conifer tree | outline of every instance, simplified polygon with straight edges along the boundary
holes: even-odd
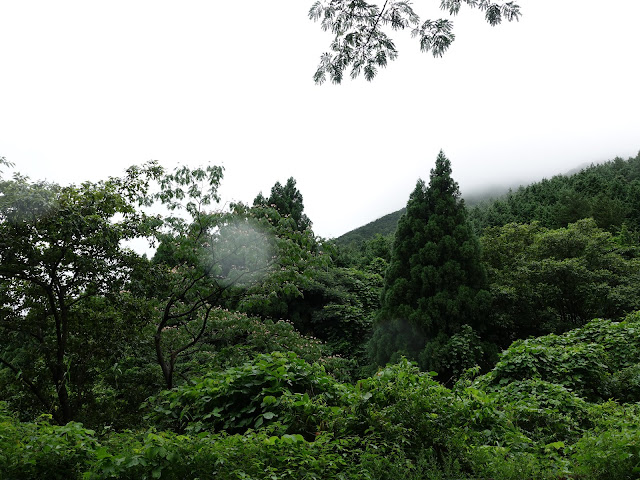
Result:
[[[466,217],[466,210],[456,182],[452,179],[450,162],[441,150],[431,173],[429,185],[419,180],[407,203],[407,211],[399,220],[382,297],[382,305],[370,345],[370,351],[375,362],[379,364],[396,360],[400,354],[418,362],[422,368],[437,371],[448,378],[477,363],[482,355],[480,337],[483,333],[483,313],[486,309],[490,298],[486,287],[486,274],[480,258],[479,243]]]
[[[253,206],[274,206],[281,215],[290,217],[294,222],[293,226],[294,230],[301,231],[311,228],[312,223],[304,212],[304,207],[302,195],[296,186],[296,182],[294,178],[290,177],[284,187],[279,181],[272,187],[270,196],[267,200],[261,192],[254,198]]]

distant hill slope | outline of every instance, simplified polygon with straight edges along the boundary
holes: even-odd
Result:
[[[378,234],[385,236],[394,234],[397,227],[398,221],[407,208],[402,208],[402,209],[384,216],[365,225],[348,232],[335,239],[336,244],[343,246],[358,244],[372,238]]]
[[[548,228],[560,228],[583,218],[592,217],[600,228],[616,233],[624,224],[631,231],[640,232],[640,151],[637,156],[628,159],[616,158],[604,163],[590,166],[572,174],[555,176],[512,191],[492,201],[487,202],[470,209],[470,218],[478,231],[491,226],[500,226],[510,222],[527,223],[535,221]]]
[[[346,233],[335,239],[336,243],[343,246],[357,244],[370,239],[379,234],[383,236],[394,235],[398,221],[407,208],[403,208],[399,210],[386,215]],[[494,186],[481,191],[478,191],[465,197],[466,206],[472,206],[496,197],[506,194],[510,188],[509,186]]]
[[[597,165],[582,164],[563,175],[559,175],[512,190],[508,187],[495,187],[465,198],[471,221],[479,232],[489,226],[503,225],[510,222],[528,223],[536,220],[546,227],[559,228],[584,217],[593,217],[600,227],[614,231],[623,224],[635,231],[640,231],[640,152],[636,157],[625,160],[619,158]],[[398,220],[404,212],[404,208],[344,234],[334,240],[341,246],[358,244],[380,234],[384,236],[394,234]]]

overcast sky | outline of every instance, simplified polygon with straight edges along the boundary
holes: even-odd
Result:
[[[640,0],[520,0],[523,16],[520,21],[491,28],[478,11],[464,8],[455,20],[456,41],[441,60],[422,53],[407,31],[392,34],[401,54],[369,84],[363,78],[338,85],[315,86],[312,79],[320,54],[327,50],[332,37],[306,16],[313,0],[177,1],[0,0],[0,154],[33,179],[46,179],[64,184],[121,175],[127,166],[155,159],[165,166],[219,164],[226,169],[221,191],[226,200],[251,202],[259,191],[268,194],[273,183],[295,177],[316,234],[332,238],[404,206],[419,176],[427,180],[440,148],[450,159],[463,195],[488,185],[538,180],[583,164],[636,155],[640,149]],[[441,17],[438,0],[416,0],[413,7],[425,18]]]

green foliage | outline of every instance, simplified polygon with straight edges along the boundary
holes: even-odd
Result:
[[[461,371],[470,365],[445,365],[444,357],[452,360],[455,354],[446,350],[448,337],[461,333],[465,324],[480,334],[484,324],[484,314],[488,306],[489,294],[485,289],[486,275],[480,260],[480,247],[477,239],[467,222],[464,204],[460,197],[457,184],[451,177],[451,164],[441,151],[430,176],[428,188],[421,179],[410,197],[406,213],[399,221],[383,292],[382,305],[371,346],[374,359],[379,365],[390,359],[388,343],[389,331],[408,331],[410,339],[404,336],[395,341],[394,348],[418,360],[424,369],[439,369],[447,378],[457,371]],[[468,332],[467,341],[475,335]]]
[[[283,320],[262,319],[223,309],[213,309],[209,319],[209,325],[196,351],[184,360],[181,377],[177,383],[182,384],[194,377],[199,377],[213,370],[223,370],[227,368],[240,366],[251,361],[259,354],[268,354],[272,352],[291,352],[309,363],[320,363],[334,376],[342,380],[350,377],[352,367],[348,360],[333,355],[331,348],[320,340],[300,334],[291,323]]]
[[[280,318],[289,301],[301,295],[300,291],[306,280],[306,267],[322,260],[314,251],[317,247],[308,219],[302,212],[302,197],[295,187],[295,181],[291,178],[285,187],[277,184],[272,191],[272,206],[260,201],[253,209],[241,204],[232,205],[230,212],[207,210],[209,204],[218,200],[217,190],[222,176],[222,168],[210,167],[192,170],[182,166],[172,174],[165,174],[159,178],[160,193],[153,197],[174,210],[185,210],[189,217],[171,216],[163,219],[163,227],[157,237],[160,243],[146,277],[148,282],[146,294],[158,307],[154,340],[156,355],[168,388],[175,384],[177,370],[188,368],[189,358],[197,354],[204,339],[210,337],[212,316],[218,307],[234,308],[249,313],[259,313],[262,317]]]
[[[452,389],[445,388],[405,360],[353,385],[339,384],[319,367],[305,363],[292,354],[259,355],[253,362],[216,373],[153,398],[155,427],[141,432],[106,432],[100,436],[76,423],[54,427],[46,421],[22,423],[0,410],[0,478],[58,478],[181,479],[185,478],[370,479],[436,479],[603,478],[606,473],[619,478],[637,478],[639,406],[621,406],[613,402],[591,405],[562,386],[538,379],[516,381],[484,391],[466,377]],[[167,423],[187,433],[157,430]],[[227,429],[216,434],[212,429]]]
[[[239,284],[255,282],[256,272],[269,267],[271,257],[269,239],[245,221],[241,221],[226,213],[206,210],[211,203],[219,201],[218,190],[222,175],[222,167],[210,166],[203,168],[177,167],[173,173],[161,172],[157,179],[159,192],[146,199],[148,203],[159,201],[171,211],[186,212],[187,218],[183,215],[165,216],[156,235],[160,245],[144,277],[147,282],[145,292],[150,302],[157,305],[156,327],[153,335],[156,357],[167,387],[171,389],[179,361],[193,353],[206,331],[212,310],[223,303]]]
[[[470,218],[479,231],[489,226],[499,226],[514,222],[523,223],[539,222],[543,226],[549,228],[560,228],[584,218],[594,218],[598,227],[614,233],[619,231],[625,223],[632,232],[640,232],[640,155],[626,160],[618,158],[602,164],[590,166],[572,175],[560,175],[523,187],[497,199],[485,202],[470,210]]]
[[[485,301],[483,268],[477,264],[478,245],[469,229],[448,160],[440,154],[428,188],[421,182],[413,193],[390,257],[388,237],[378,236],[350,250],[314,237],[309,225],[303,228],[302,199],[293,181],[273,190],[274,204],[259,196],[254,206],[235,205],[231,212],[209,212],[222,174],[221,168],[179,169],[168,175],[157,164],[131,168],[124,178],[67,187],[31,182],[18,175],[0,182],[0,331],[0,441],[0,479],[62,478],[77,479],[128,478],[361,479],[477,479],[640,478],[640,313],[628,314],[623,321],[587,320],[594,314],[616,318],[637,307],[639,282],[635,231],[617,221],[632,218],[635,206],[611,201],[633,193],[625,181],[583,176],[579,187],[593,196],[587,203],[594,217],[552,231],[540,223],[488,229],[483,238],[495,300],[490,324],[480,314]],[[389,262],[383,309],[387,321],[379,319],[371,346],[374,354],[396,362],[353,384],[344,382],[353,374],[380,300],[381,273]],[[565,207],[562,211],[540,207],[551,218],[576,219],[586,207],[583,197],[566,188],[558,193]],[[120,247],[121,240],[155,235],[162,241],[152,262]],[[537,331],[565,332],[513,342],[489,374],[474,378],[490,361],[496,345]],[[184,216],[146,217],[137,207],[156,199]],[[158,392],[163,381],[156,363],[176,362],[180,360],[172,389]],[[460,378],[451,389],[401,356],[406,355],[440,372],[442,380]],[[610,167],[623,177],[640,179],[640,169],[621,161]],[[149,194],[152,179],[164,188],[156,195]],[[138,406],[147,398],[145,419]],[[616,235],[600,229],[605,223]]]
[[[511,223],[526,224],[536,222],[547,228],[560,228],[584,218],[594,218],[599,228],[618,234],[623,228],[627,230],[627,237],[637,242],[640,229],[640,155],[626,160],[619,158],[597,165],[592,165],[573,174],[559,175],[530,184],[504,194],[497,192],[489,197],[477,198],[465,196],[466,206],[474,206],[468,210],[470,222],[479,234],[488,227],[502,226]],[[335,240],[340,246],[358,245],[378,235],[394,235],[399,217],[405,213],[403,209],[387,215],[347,233]]]
[[[592,416],[596,419],[598,424],[595,429],[587,432],[572,448],[571,459],[575,467],[575,473],[580,478],[607,479],[607,478],[636,479],[640,477],[640,431],[637,427],[640,423],[640,412],[638,404],[621,407],[611,402],[592,407]]]
[[[114,347],[104,354],[111,356],[107,362],[117,359],[128,342],[135,343],[135,331],[145,320],[145,311],[137,306],[135,300],[125,300],[127,289],[131,286],[130,275],[139,263],[137,255],[121,246],[123,241],[146,236],[154,229],[156,221],[137,211],[137,199],[146,193],[147,184],[138,177],[130,175],[101,182],[63,187],[43,182],[32,182],[16,173],[13,180],[0,180],[0,286],[0,332],[5,340],[0,348],[0,375],[5,382],[14,377],[8,393],[14,398],[21,395],[29,396],[40,412],[50,412],[58,422],[65,423],[74,418],[88,401],[87,394],[95,377],[93,373],[101,369],[100,360],[94,363],[86,344]],[[156,171],[153,164],[140,170],[146,175],[154,175]],[[126,321],[132,328],[120,334],[117,329]],[[132,311],[140,314],[138,318],[125,320],[123,316]]]
[[[587,402],[561,385],[534,378],[530,379],[513,381],[496,390],[494,398],[496,402],[505,406],[511,422],[527,436],[533,442],[545,445],[555,442],[575,442],[589,428],[593,427]]]
[[[312,223],[305,213],[303,213],[304,209],[303,199],[302,195],[296,186],[296,180],[291,176],[283,187],[278,181],[272,188],[268,199],[264,198],[261,193],[254,199],[253,206],[272,207],[276,209],[282,217],[291,219],[291,229],[297,231],[304,231],[311,228]]]
[[[25,480],[41,478],[67,480],[72,479],[80,479],[82,471],[94,458],[94,453],[97,443],[92,430],[86,429],[79,423],[71,422],[64,426],[50,425],[51,416],[44,416],[34,423],[21,423],[6,413],[0,403],[0,479]]]
[[[289,303],[288,316],[301,332],[323,340],[335,354],[347,356],[364,362],[364,346],[370,335],[374,316],[380,305],[379,297],[382,286],[382,277],[378,274],[355,269],[335,268],[313,270],[309,283],[304,288],[302,297]]]
[[[514,451],[509,447],[489,445],[483,445],[473,449],[470,455],[477,476],[473,478],[488,478],[496,480],[518,480],[525,479],[548,480],[556,480],[560,478],[567,478],[564,458],[558,456],[554,447],[549,447],[542,455],[524,451]]]
[[[98,452],[98,460],[85,475],[86,480],[114,478],[136,480],[145,479],[182,480],[186,478],[234,478],[247,480],[272,479],[284,480],[305,479],[314,480],[338,478],[357,478],[358,466],[350,462],[349,453],[356,442],[348,440],[333,442],[330,436],[320,436],[313,442],[307,442],[299,435],[273,435],[249,432],[243,436],[232,436],[204,434],[193,436],[151,431],[138,438],[122,435],[112,437],[106,446]]]
[[[212,312],[210,328],[203,340],[198,359],[194,362],[201,366],[196,372],[201,373],[207,370],[228,368],[238,366],[252,359],[258,354],[267,354],[275,351],[286,352],[292,352],[309,363],[325,360],[328,350],[324,344],[318,340],[301,335],[291,323],[281,320],[276,322],[248,316],[244,314],[221,309],[217,309]]]
[[[622,380],[637,371],[638,359],[640,355],[640,314],[629,315],[623,322],[615,322],[597,319],[581,328],[571,331],[559,336],[553,334],[538,338],[516,341],[504,352],[494,369],[477,382],[485,388],[502,388],[515,381],[538,379],[562,385],[580,396],[592,401],[603,401],[613,396],[626,401],[638,401],[638,397],[634,396],[637,391],[637,383],[624,384]]]
[[[190,383],[162,393],[149,400],[152,407],[151,418],[155,424],[172,426],[175,430],[193,432],[223,430],[232,433],[243,433],[250,429],[277,422],[276,431],[283,433],[298,432],[312,438],[322,421],[324,407],[316,399],[312,402],[310,397],[323,396],[330,400],[338,395],[338,384],[317,365],[311,365],[298,358],[295,354],[275,352],[269,355],[258,355],[254,360],[239,367],[233,367],[221,372],[211,372],[201,379],[195,379]]]
[[[406,212],[406,207],[402,209],[384,216],[365,225],[348,232],[335,239],[336,244],[341,247],[358,246],[364,242],[369,241],[378,235],[392,238],[396,231],[398,222],[402,215]]]
[[[378,445],[396,446],[406,458],[417,461],[426,454],[441,469],[447,465],[456,464],[467,471],[472,468],[467,459],[469,444],[503,441],[513,435],[513,429],[492,399],[479,390],[462,386],[453,390],[447,389],[433,379],[434,372],[424,373],[403,358],[398,364],[388,366],[369,378],[360,381],[356,386],[356,395],[349,400],[350,411],[340,423],[342,431],[355,432],[364,437],[369,435],[376,439]]]
[[[598,228],[592,219],[584,219],[561,229],[549,230],[536,223],[530,225],[512,224],[486,229],[481,239],[484,259],[487,263],[494,307],[493,324],[496,343],[505,348],[514,339],[554,332],[560,333],[579,326],[596,317],[617,318],[640,307],[640,291],[639,264],[633,250],[620,244],[611,234]]]
[[[542,379],[555,383],[563,384],[582,395],[592,399],[605,397],[608,393],[606,364],[602,363],[604,351],[601,345],[580,343],[572,345],[563,342],[553,335],[549,335],[542,340],[538,339],[517,341],[507,350],[503,354],[499,362],[490,374],[492,383],[506,385],[513,381],[536,378]]]
[[[314,77],[316,84],[323,84],[327,77],[335,84],[341,83],[345,70],[350,67],[350,76],[356,79],[362,72],[369,82],[373,79],[379,67],[385,67],[389,61],[397,58],[398,53],[394,43],[387,33],[388,28],[395,31],[410,29],[412,37],[418,38],[421,51],[430,52],[436,57],[442,56],[456,37],[452,34],[453,22],[448,19],[428,20],[422,21],[409,2],[401,1],[386,1],[380,8],[379,4],[362,1],[355,2],[344,0],[316,0],[309,12],[309,18],[314,21],[320,21],[322,29],[331,32],[335,37],[331,44],[331,53],[324,53]],[[509,21],[518,20],[520,16],[520,7],[513,2],[492,3],[487,0],[441,0],[441,8],[456,16],[463,2],[473,8],[478,8],[485,13],[485,19],[492,26],[500,24],[503,19]]]
[[[311,229],[297,230],[292,219],[288,216],[281,214],[275,206],[258,203],[250,208],[241,204],[234,205],[235,215],[261,227],[269,234],[273,247],[270,267],[260,281],[248,287],[243,293],[236,306],[238,310],[265,318],[280,318],[291,319],[288,306],[303,297],[303,291],[311,283],[313,274],[317,268],[324,269],[330,264],[330,258],[324,255]]]
[[[478,365],[485,367],[493,364],[496,354],[495,347],[482,341],[476,332],[468,325],[463,325],[459,332],[449,337],[442,332],[426,345],[419,355],[418,360],[421,365],[431,365],[437,372],[445,372],[458,379],[466,370]],[[446,382],[450,379],[441,377],[442,381]]]
[[[276,238],[279,268],[272,269],[263,281],[248,290],[236,307],[242,311],[265,318],[283,318],[292,322],[299,331],[308,336],[315,337],[327,342],[335,354],[347,355],[360,361],[364,355],[363,345],[369,337],[374,312],[379,308],[379,295],[382,279],[379,273],[361,268],[336,268],[336,248],[331,244],[315,238],[310,228],[310,223],[303,213],[302,196],[295,187],[295,181],[290,179],[284,188],[278,182],[273,188],[269,200],[259,195],[251,208],[236,205],[237,211],[254,219],[268,222]],[[385,246],[378,247],[376,251],[384,254]]]

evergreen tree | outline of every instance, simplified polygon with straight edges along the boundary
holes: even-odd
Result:
[[[482,353],[479,336],[483,334],[482,319],[490,298],[486,286],[486,273],[481,263],[479,242],[467,221],[465,207],[456,182],[452,179],[450,162],[441,150],[431,173],[429,186],[420,179],[409,199],[406,212],[399,221],[382,297],[382,306],[370,346],[373,359],[379,364],[396,360],[400,354],[418,361],[422,368],[439,371],[443,375],[455,375],[463,369],[474,365],[480,360]]]
[[[267,200],[261,192],[254,198],[253,206],[273,206],[283,216],[289,216],[294,222],[294,230],[303,231],[311,227],[312,223],[305,213],[303,213],[304,209],[303,199],[302,195],[296,186],[296,182],[294,178],[290,177],[284,187],[279,181],[272,187],[270,196]]]

